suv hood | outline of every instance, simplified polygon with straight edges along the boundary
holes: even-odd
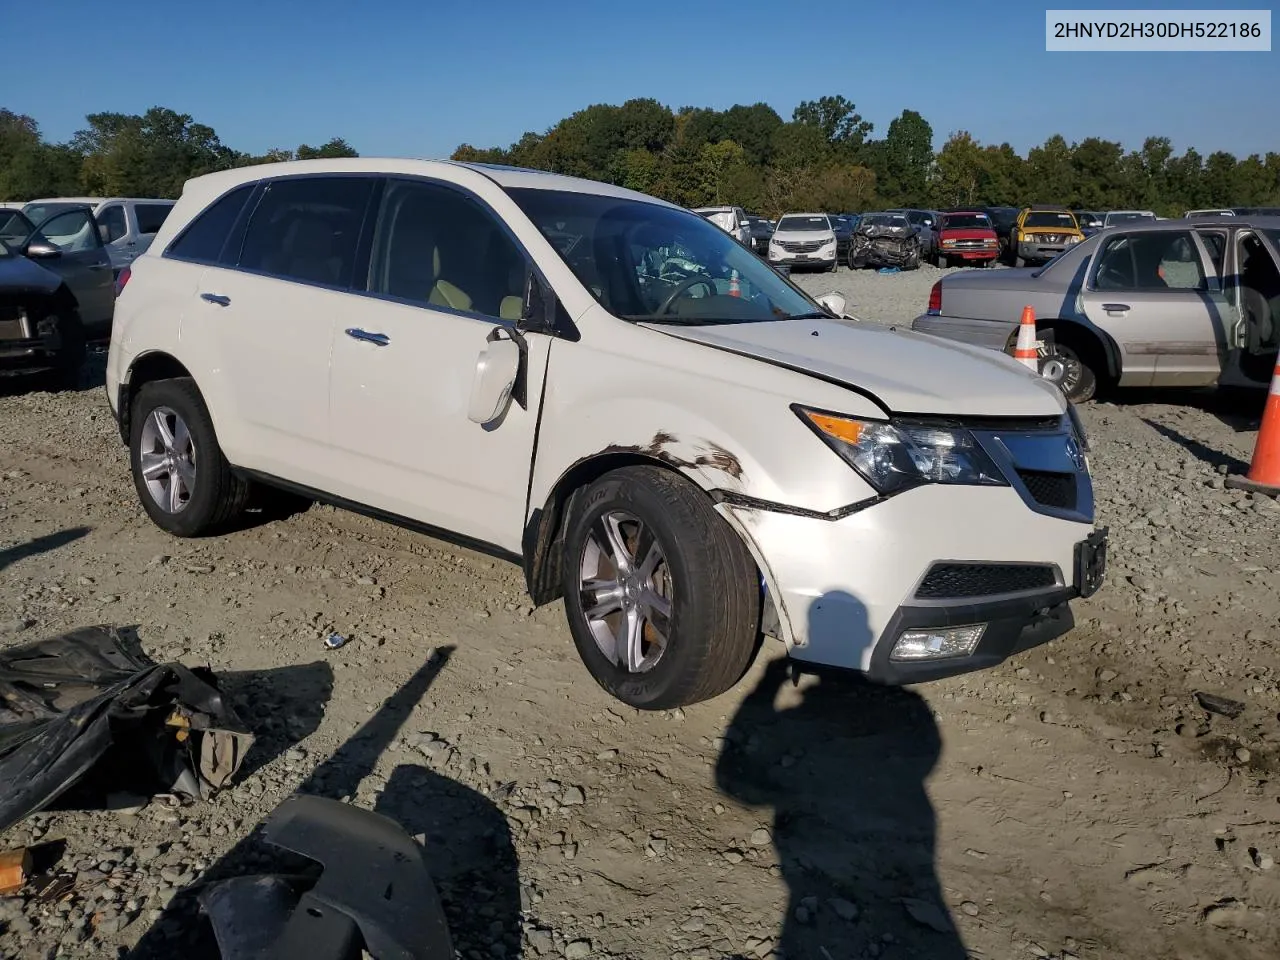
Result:
[[[1003,353],[861,321],[795,320],[690,327],[647,323],[642,325],[669,336],[744,355],[813,374],[867,392],[892,413],[977,416],[1059,416],[1067,409],[1060,390],[1049,382],[1033,376]]]
[[[981,228],[945,228],[941,231],[940,239],[973,240],[993,240],[997,239],[995,231],[991,229]]]

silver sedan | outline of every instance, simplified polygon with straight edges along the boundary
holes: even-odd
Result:
[[[1039,268],[955,273],[934,284],[927,312],[912,323],[915,331],[1011,353],[1024,305],[1034,308],[1042,373],[1057,380],[1071,401],[1088,401],[1101,386],[1268,386],[1280,339],[1280,217],[1210,220],[1143,221],[1103,230]]]

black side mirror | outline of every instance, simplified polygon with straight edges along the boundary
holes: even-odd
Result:
[[[56,259],[62,255],[61,249],[46,240],[33,240],[26,244],[22,251],[25,256],[32,259]]]
[[[526,272],[521,319],[518,326],[521,331],[548,334],[555,334],[555,307],[556,301],[554,295],[546,289],[537,272],[530,268]]]

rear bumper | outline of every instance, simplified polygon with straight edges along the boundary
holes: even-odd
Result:
[[[25,335],[33,332],[26,321],[21,321],[23,327],[21,331],[12,331],[17,335],[0,338],[0,374],[9,373],[22,373],[47,369],[55,365],[57,361],[57,354],[62,345],[60,335],[55,331],[45,334]],[[9,321],[16,326],[20,321]]]

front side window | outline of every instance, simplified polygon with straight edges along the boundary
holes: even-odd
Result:
[[[0,240],[15,247],[21,247],[35,230],[35,225],[21,212],[17,210],[0,210]]]
[[[144,235],[157,233],[167,217],[173,208],[173,204],[136,204],[134,210],[139,233]]]
[[[245,237],[238,264],[242,268],[284,278],[344,289],[350,286],[362,224],[375,181],[373,177],[303,177],[272,182],[254,210]]]
[[[125,236],[127,231],[124,209],[121,205],[115,204],[105,208],[98,214],[97,219],[103,230],[103,237],[106,242],[111,243]]]
[[[168,247],[166,255],[202,263],[214,263],[218,262],[229,235],[255,188],[255,184],[247,184],[229,192],[204,210]],[[230,251],[233,260],[236,251]]]
[[[1152,291],[1176,289],[1197,291],[1207,289],[1202,263],[1190,233],[1182,231],[1160,231],[1147,233],[1131,233],[1107,238],[1100,253],[1094,285],[1097,290],[1148,290]]]
[[[76,202],[48,202],[50,203],[28,204],[23,208],[23,212],[33,223],[38,224],[56,214],[76,209],[86,208],[87,204]]]
[[[527,269],[526,257],[491,213],[463,193],[441,185],[410,181],[390,180],[383,194],[375,230],[366,290],[425,306],[435,306],[512,322],[521,318]]]
[[[40,225],[38,234],[64,253],[75,253],[99,249],[102,243],[94,224],[94,220],[88,208],[80,207],[71,209],[53,216]]]
[[[827,315],[816,304],[746,248],[696,214],[652,202],[574,192],[513,187],[507,191],[583,284],[604,308],[625,320],[696,324],[764,322]],[[777,229],[786,229],[784,217]]]

